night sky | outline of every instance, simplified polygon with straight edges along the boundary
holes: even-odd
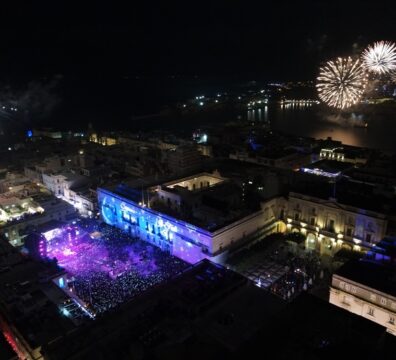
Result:
[[[96,1],[87,6],[86,2],[37,1],[23,4],[9,1],[2,4],[0,27],[2,34],[0,44],[0,84],[3,89],[10,85],[9,94],[19,87],[26,91],[26,83],[39,81],[45,96],[50,112],[53,104],[66,103],[68,111],[80,111],[80,117],[85,117],[97,104],[110,103],[112,109],[130,98],[131,93],[117,83],[118,79],[149,79],[157,83],[146,87],[140,94],[146,108],[148,96],[158,97],[169,91],[157,84],[173,77],[181,79],[216,79],[220,81],[246,81],[309,80],[315,77],[320,62],[335,56],[357,53],[369,43],[376,40],[396,40],[396,6],[390,1],[345,1],[271,1],[251,2],[247,1],[175,2],[137,2],[128,2],[128,6],[118,6],[112,1]],[[137,107],[136,92],[130,107]],[[34,89],[37,83],[29,84]],[[6,98],[2,90],[0,97]]]
[[[393,2],[377,1],[295,1],[288,3],[281,1],[250,2],[242,1],[183,2],[164,2],[158,6],[152,1],[143,6],[118,6],[111,2],[99,1],[88,7],[75,2],[38,1],[11,9],[2,7],[0,26],[2,34],[0,45],[0,74],[4,77],[46,75],[58,73],[91,76],[115,74],[152,76],[165,75],[232,76],[238,75],[274,79],[301,79],[312,77],[318,62],[330,56],[348,53],[376,39],[396,40],[396,10]]]

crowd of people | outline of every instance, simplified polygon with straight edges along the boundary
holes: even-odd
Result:
[[[288,269],[285,275],[279,279],[270,287],[270,291],[280,296],[285,300],[289,300],[298,295],[301,291],[308,290],[308,288],[312,287],[317,278],[323,276],[321,271],[320,264],[317,257],[313,255],[309,255],[302,257],[290,257],[284,262]]]
[[[100,313],[115,307],[152,287],[164,282],[180,273],[188,267],[187,263],[137,238],[132,238],[126,233],[116,228],[86,220],[83,220],[76,225],[80,230],[72,246],[65,240],[66,247],[62,247],[61,240],[58,240],[59,265],[67,271],[67,285],[70,291],[90,307],[94,313]]]

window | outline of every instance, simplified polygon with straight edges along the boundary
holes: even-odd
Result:
[[[352,229],[351,228],[347,228],[346,235],[349,237],[353,236],[352,235]]]
[[[316,214],[316,209],[314,208],[312,208],[312,214]]]
[[[334,231],[334,227],[335,221],[331,219],[332,220],[329,220],[328,226],[329,230]]]
[[[313,226],[315,225],[315,219],[313,216],[310,220],[310,225]]]
[[[395,320],[394,316],[390,316],[389,319],[389,323],[393,325],[395,325]]]
[[[344,305],[350,305],[350,297],[346,296],[344,296],[343,299],[343,301],[342,301]]]
[[[299,219],[299,213],[295,213],[295,220],[298,221]]]
[[[387,299],[382,297],[381,299],[381,303],[382,305],[386,305],[387,301],[385,300]]]
[[[366,236],[366,242],[369,243],[371,242],[372,236],[370,233],[367,233]]]
[[[374,308],[370,307],[369,306],[367,314],[371,316],[374,316]]]

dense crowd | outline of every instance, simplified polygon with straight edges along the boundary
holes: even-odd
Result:
[[[105,225],[99,225],[90,221],[83,221],[77,225],[84,233],[91,234],[97,231],[100,236],[92,238],[91,236],[80,236],[71,248],[74,252],[72,256],[60,258],[59,265],[65,268],[69,275],[68,285],[75,295],[91,306],[95,312],[99,313],[110,309],[132,298],[142,292],[171,278],[178,274],[188,267],[186,263],[137,238],[132,238],[126,233],[116,228]]]

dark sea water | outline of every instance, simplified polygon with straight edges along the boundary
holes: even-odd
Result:
[[[234,109],[228,109],[213,112],[209,111],[202,111],[184,115],[174,115],[148,118],[140,120],[132,120],[124,125],[131,130],[164,130],[188,132],[200,127],[209,126],[218,126],[224,123],[234,121],[251,121],[267,123],[271,129],[292,135],[322,139],[330,137],[334,140],[338,140],[345,144],[349,145],[379,149],[396,153],[396,116],[393,112],[381,113],[350,113],[341,115],[329,113],[327,109],[317,105],[294,107],[283,107],[278,104],[273,104],[256,110]],[[367,123],[367,127],[363,126]]]
[[[177,114],[140,118],[141,115],[156,114],[166,106],[203,94],[211,96],[219,92],[238,94],[246,93],[253,88],[259,89],[261,84],[250,81],[230,82],[220,80],[192,78],[188,79],[140,79],[121,78],[108,80],[79,82],[77,87],[70,82],[65,95],[65,103],[69,105],[62,111],[59,118],[63,125],[69,126],[73,125],[84,126],[91,121],[97,128],[107,130],[116,129],[137,131],[142,130],[151,130],[190,131],[205,125],[213,125],[236,120],[255,120],[269,122],[272,129],[295,135],[317,138],[331,137],[346,144],[379,149],[396,152],[396,108],[387,108],[384,112],[380,106],[373,108],[358,108],[359,112],[344,114],[332,113],[323,106],[281,106],[275,103],[267,107],[250,112],[244,108],[232,109],[228,108],[223,111],[201,111],[181,116]],[[366,121],[368,128],[361,127]]]
[[[389,107],[384,109],[380,106],[372,108],[358,108],[359,112],[338,115],[319,105],[305,106],[285,106],[275,103],[253,111],[241,106],[237,108],[229,107],[214,112],[203,109],[182,115],[173,111],[164,116],[146,116],[158,114],[167,106],[193,98],[198,95],[212,96],[220,92],[227,92],[233,94],[247,94],[250,89],[260,89],[260,84],[252,81],[229,81],[214,79],[186,78],[162,78],[152,79],[123,77],[117,78],[104,78],[99,76],[94,79],[82,79],[64,78],[60,80],[60,85],[49,89],[48,94],[42,99],[36,99],[40,106],[36,112],[26,110],[22,118],[18,111],[19,119],[0,118],[0,130],[9,128],[18,123],[18,131],[25,131],[30,128],[48,126],[63,130],[85,130],[91,122],[96,130],[117,130],[142,131],[163,130],[188,132],[200,127],[215,125],[231,121],[259,121],[268,123],[272,129],[295,135],[317,138],[332,138],[351,145],[374,148],[396,152],[396,108]],[[41,108],[50,108],[51,112],[43,112]],[[361,127],[364,122],[369,123],[367,128]]]
[[[381,112],[365,111],[358,113],[338,114],[330,113],[321,106],[314,105],[309,107],[292,107],[286,108],[279,105],[269,106],[267,110],[264,109],[247,112],[246,118],[262,119],[264,121],[269,121],[272,129],[295,135],[323,139],[329,137],[335,140],[341,141],[345,144],[363,147],[375,148],[387,151],[396,152],[396,113],[389,109],[385,113]],[[367,128],[363,127],[365,122],[367,122]]]

